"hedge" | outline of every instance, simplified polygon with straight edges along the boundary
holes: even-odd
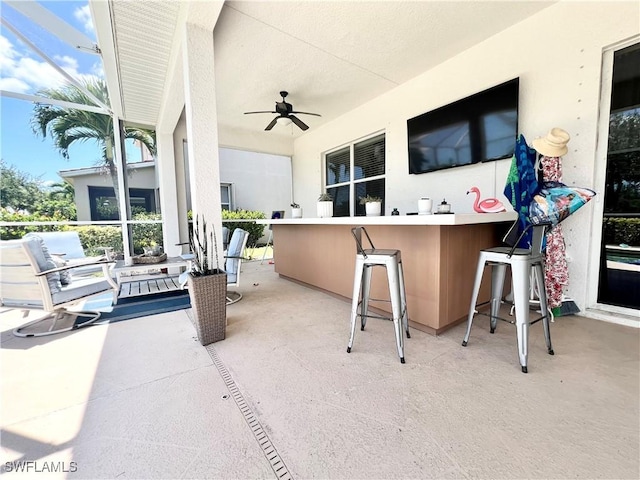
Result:
[[[224,226],[229,227],[229,240],[233,234],[233,231],[237,228],[241,228],[249,232],[249,237],[247,243],[248,247],[254,247],[262,236],[265,226],[251,222],[224,222]],[[254,219],[264,219],[266,218],[264,213],[260,211],[240,210],[232,211],[222,210],[222,220],[230,220],[241,219],[245,220]]]
[[[617,245],[624,244],[634,246],[640,246],[640,218],[629,218],[611,217],[603,219],[604,243],[611,245]]]

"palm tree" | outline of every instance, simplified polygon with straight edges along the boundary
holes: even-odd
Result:
[[[51,137],[56,148],[65,159],[69,159],[69,149],[72,144],[94,141],[100,145],[102,152],[101,164],[108,172],[112,179],[116,198],[118,198],[117,171],[113,156],[114,148],[114,134],[112,117],[108,115],[77,109],[45,104],[36,104],[31,120],[33,133],[46,139],[47,134]],[[59,88],[43,89],[37,93],[48,98],[79,104],[94,105],[88,96],[74,86],[67,84]],[[155,131],[132,127],[124,127],[124,138],[138,140],[154,155],[156,154]],[[107,87],[105,81],[95,77],[82,81],[86,89],[105,104],[109,106],[109,99]]]

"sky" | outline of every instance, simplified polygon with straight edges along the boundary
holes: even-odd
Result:
[[[69,150],[69,160],[64,159],[54,147],[50,137],[43,138],[34,134],[31,128],[31,120],[34,104],[30,102],[2,96],[0,100],[0,157],[7,164],[46,184],[62,181],[57,172],[63,170],[95,166],[101,156],[99,145],[93,141],[73,146]],[[41,88],[54,88],[62,84],[64,78],[40,56],[23,43],[8,29],[3,24],[0,28],[0,90],[29,94],[35,94]],[[99,56],[82,52],[63,42],[7,5],[2,3],[1,10],[2,16],[68,73],[78,79],[90,75],[103,77],[103,66]],[[68,0],[64,1],[40,1],[39,3],[95,42],[95,35],[87,1]],[[139,154],[131,144],[127,148],[129,161],[140,161]]]

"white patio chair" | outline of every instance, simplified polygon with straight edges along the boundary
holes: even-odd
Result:
[[[19,337],[32,337],[49,335],[77,329],[95,322],[100,316],[100,311],[81,311],[84,300],[105,294],[110,294],[111,305],[117,302],[118,286],[110,276],[109,265],[115,262],[104,259],[98,261],[90,259],[73,261],[62,267],[56,267],[40,237],[18,240],[0,241],[0,301],[3,306],[14,308],[44,310],[48,314],[14,329],[13,334]],[[69,285],[62,285],[60,281],[60,273],[78,267],[96,266],[101,268],[101,274],[81,279],[74,278]],[[47,321],[52,322],[48,328],[35,325]],[[79,311],[71,311],[74,306]]]

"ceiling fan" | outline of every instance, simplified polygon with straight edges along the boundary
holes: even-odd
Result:
[[[296,117],[294,114],[303,114],[308,115],[321,116],[320,114],[298,111],[294,111],[292,105],[284,100],[288,96],[288,91],[281,91],[280,94],[282,97],[282,102],[275,102],[275,111],[262,111],[244,112],[247,114],[269,113],[278,115],[269,123],[265,129],[267,131],[271,130],[276,124],[280,118],[292,120],[291,121],[302,130],[305,131],[309,128],[306,124]]]

